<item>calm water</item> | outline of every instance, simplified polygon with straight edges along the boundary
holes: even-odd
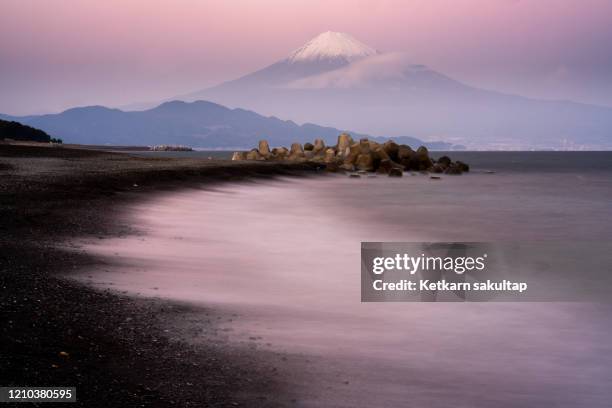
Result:
[[[128,154],[136,156],[149,157],[156,157],[179,158],[201,158],[226,159],[230,160],[234,151],[216,150],[207,151],[201,150],[195,151],[139,151],[129,152]]]
[[[193,189],[158,197],[128,208],[132,221],[146,233],[141,236],[84,243],[90,252],[113,257],[114,265],[94,272],[90,285],[212,306],[239,314],[239,318],[225,323],[229,339],[237,344],[248,341],[261,348],[309,356],[311,363],[287,380],[295,388],[300,406],[529,407],[609,407],[612,400],[612,308],[606,305],[570,303],[392,304],[360,304],[360,241],[610,240],[612,223],[612,153],[471,153],[451,154],[472,164],[474,173],[434,180],[420,174],[397,179],[383,177],[354,179],[338,176],[225,185],[214,189]]]

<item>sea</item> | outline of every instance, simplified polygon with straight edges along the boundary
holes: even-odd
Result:
[[[600,301],[423,303],[419,302],[365,303],[360,298],[360,251],[362,242],[612,242],[612,152],[432,152],[433,157],[444,154],[470,164],[470,173],[433,179],[426,174],[406,172],[402,178],[334,175],[271,179],[201,186],[156,195],[125,207],[125,217],[140,233],[120,238],[81,240],[78,245],[90,253],[113,260],[106,265],[83,272],[78,279],[93,287],[121,291],[135,296],[156,297],[222,311],[234,317],[217,322],[226,343],[290,357],[277,361],[288,373],[285,380],[294,394],[296,406],[321,407],[589,407],[610,407],[612,396],[612,304]],[[612,274],[612,266],[597,258],[603,254],[586,250],[583,257]],[[209,152],[173,153],[173,155],[210,156]]]

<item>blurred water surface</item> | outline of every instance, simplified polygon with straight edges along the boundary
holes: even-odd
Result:
[[[612,223],[612,155],[608,153],[452,153],[452,157],[470,162],[473,172],[462,176],[444,176],[439,181],[420,174],[397,179],[384,177],[352,179],[341,176],[251,182],[175,192],[129,207],[130,217],[145,235],[86,243],[89,252],[112,257],[116,264],[94,273],[92,285],[214,306],[237,312],[241,317],[227,324],[231,341],[240,342],[251,339],[260,347],[312,356],[313,365],[294,379],[299,404],[306,406],[523,407],[609,407],[612,400],[612,308],[605,304],[573,303],[477,303],[463,304],[398,303],[360,304],[360,241],[432,241],[611,240]]]

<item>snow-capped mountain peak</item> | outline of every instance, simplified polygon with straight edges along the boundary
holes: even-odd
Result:
[[[378,54],[376,50],[365,44],[359,41],[350,35],[345,33],[328,31],[320,34],[290,54],[287,59],[288,63],[308,62],[324,60],[343,60],[347,62],[366,57]]]

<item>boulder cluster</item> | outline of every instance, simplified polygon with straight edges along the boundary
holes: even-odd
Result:
[[[469,171],[469,165],[459,161],[453,162],[448,156],[443,156],[436,160],[430,157],[427,148],[421,145],[416,151],[407,145],[400,145],[390,140],[382,144],[363,138],[356,143],[349,134],[344,133],[339,135],[336,146],[326,146],[322,139],[317,139],[312,143],[305,143],[302,147],[301,143],[293,143],[290,148],[280,147],[270,149],[268,142],[264,140],[260,141],[258,147],[246,152],[234,152],[232,160],[256,160],[312,162],[324,164],[328,171],[362,171],[401,177],[404,171],[426,171],[434,173],[459,174]]]

